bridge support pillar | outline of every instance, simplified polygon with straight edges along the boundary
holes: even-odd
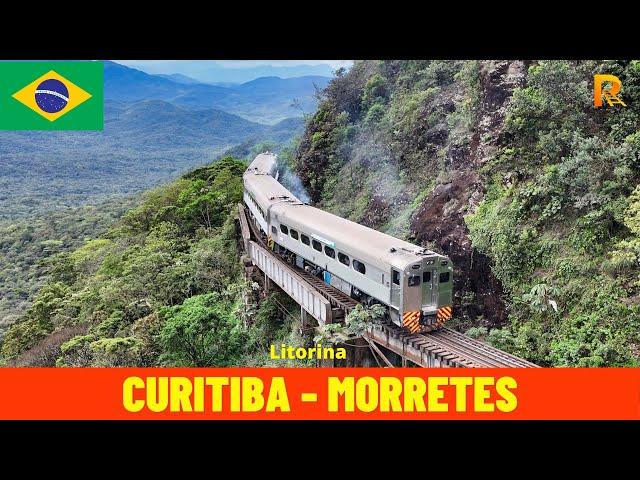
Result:
[[[310,316],[302,306],[300,306],[300,308],[301,328],[304,330],[313,327],[313,320]]]
[[[264,286],[265,296],[269,295],[269,294],[271,290],[271,279],[268,277],[266,271],[264,274]]]

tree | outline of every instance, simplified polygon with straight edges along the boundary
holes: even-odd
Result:
[[[161,361],[168,365],[201,367],[210,366],[228,366],[236,360],[241,352],[242,341],[244,334],[236,322],[232,307],[219,293],[212,293],[189,298],[181,305],[161,309],[160,315],[164,323],[157,340],[163,350]]]
[[[346,318],[344,324],[337,323],[333,324],[327,324],[318,328],[318,335],[313,339],[317,343],[339,343],[347,341],[350,338],[362,336],[370,325],[381,324],[385,315],[385,309],[382,305],[376,304],[366,308],[359,304],[349,314]]]
[[[180,216],[180,220],[187,230],[191,230],[203,227],[208,230],[219,227],[223,224],[230,210],[242,198],[242,179],[237,170],[246,168],[243,163],[230,159],[220,160],[220,164],[198,172],[202,174],[192,180],[189,186],[181,192],[177,200]]]

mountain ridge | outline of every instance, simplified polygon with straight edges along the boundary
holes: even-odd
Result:
[[[327,63],[313,65],[307,64],[283,65],[275,60],[275,64],[265,65],[251,65],[251,62],[247,62],[223,65],[216,61],[197,61],[198,65],[194,65],[193,62],[188,61],[177,69],[169,63],[160,68],[156,65],[126,62],[115,61],[129,67],[141,70],[150,74],[163,75],[171,74],[177,71],[202,83],[209,84],[220,84],[224,86],[232,84],[240,84],[260,77],[277,76],[283,78],[289,78],[314,75],[333,77],[337,68]]]
[[[173,73],[171,74],[156,74],[156,75],[173,81],[177,83],[190,84],[198,84],[202,82],[186,75],[181,74],[177,73]]]
[[[310,112],[315,108],[316,102],[315,98],[316,88],[321,88],[329,82],[330,77],[308,76],[287,78],[273,77],[263,77],[231,87],[223,87],[210,84],[177,82],[165,75],[154,75],[110,61],[105,61],[105,99],[132,102],[147,99],[157,99],[193,108],[214,108],[226,111],[259,123],[272,124],[289,117],[303,116],[301,112]]]

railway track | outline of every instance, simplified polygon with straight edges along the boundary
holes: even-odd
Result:
[[[447,342],[452,342],[464,347],[467,351],[482,352],[485,357],[495,362],[497,367],[501,367],[540,368],[539,366],[520,358],[476,340],[454,330],[444,327],[443,329],[428,333],[432,338],[439,339],[443,339]]]
[[[375,327],[387,338],[386,344],[380,343],[384,346],[390,347],[389,338],[397,339],[403,344],[403,354],[407,353],[404,345],[412,348],[412,355],[407,355],[414,363],[423,364],[418,358],[422,359],[424,355],[433,355],[443,360],[446,365],[477,368],[540,368],[534,364],[483,343],[446,327],[441,329],[425,333],[412,334],[393,324],[384,324]],[[326,284],[323,280],[297,267],[286,263],[289,267],[310,284],[322,295],[329,300],[332,306],[337,310],[342,310],[345,316],[358,305],[358,302],[336,288]],[[245,209],[240,203],[238,207],[241,225],[248,225],[254,240],[264,248],[268,248],[254,224],[247,219]],[[371,341],[380,342],[380,338],[372,331],[367,335]]]
[[[478,368],[539,368],[538,366],[525,360],[485,344],[448,328],[426,333],[411,334],[396,325],[378,325],[380,330],[391,336],[400,340],[405,344],[425,353],[434,354],[454,366]]]
[[[301,269],[296,269],[296,272],[317,289],[325,298],[329,299],[334,307],[341,308],[344,312],[345,316],[358,305],[358,302],[342,292],[327,284],[322,280],[315,276]]]

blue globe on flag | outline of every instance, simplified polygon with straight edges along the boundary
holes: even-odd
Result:
[[[49,113],[56,113],[65,108],[69,100],[69,93],[67,88],[64,83],[56,79],[47,79],[40,83],[35,91],[35,98],[37,106],[43,111]]]

